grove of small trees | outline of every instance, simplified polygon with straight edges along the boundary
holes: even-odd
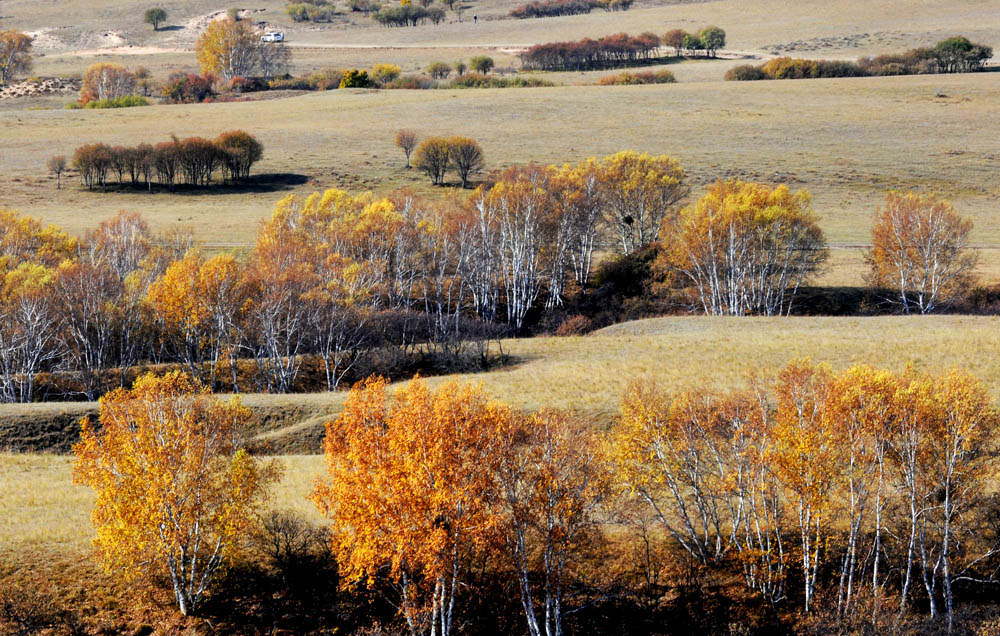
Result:
[[[728,627],[750,632],[763,624],[784,634],[792,623],[812,634],[939,626],[948,631],[975,626],[967,609],[996,581],[1000,538],[995,526],[999,412],[982,382],[959,368],[932,374],[909,368],[896,372],[860,364],[839,371],[804,359],[757,370],[742,387],[722,391],[694,380],[684,390],[668,391],[649,380],[629,384],[614,422],[606,428],[575,412],[547,409],[529,414],[492,399],[481,387],[451,382],[432,387],[418,379],[393,390],[386,380],[374,376],[353,387],[338,417],[326,423],[324,472],[310,498],[330,522],[327,548],[336,560],[339,586],[346,595],[382,594],[395,611],[382,626],[397,625],[411,635],[460,633],[472,626],[550,636],[583,629],[610,630],[616,606],[630,608],[629,619],[663,620],[657,603],[685,585],[662,582],[661,575],[684,572],[726,587],[742,609],[728,616]],[[99,428],[85,419],[73,477],[98,493],[93,517],[99,558],[104,566],[133,580],[162,572],[182,613],[197,614],[220,569],[249,555],[247,541],[277,470],[241,448],[248,413],[236,398],[224,403],[182,372],[142,376],[131,391],[117,390],[101,401]],[[712,617],[701,616],[694,623],[707,628]]]
[[[652,58],[660,46],[660,38],[652,33],[643,33],[637,36],[620,33],[595,40],[588,38],[573,42],[558,42],[534,45],[520,55],[523,68],[527,70],[548,70],[553,71],[598,69],[629,65]]]
[[[223,182],[236,183],[248,181],[253,164],[262,158],[263,146],[257,139],[244,131],[235,130],[222,133],[214,140],[195,137],[154,144],[144,143],[134,147],[111,146],[101,143],[87,144],[76,149],[71,164],[79,172],[82,183],[92,190],[96,187],[106,189],[113,182],[119,186],[144,187],[150,191],[154,183],[171,190],[180,183],[192,186],[207,186],[216,172],[220,172]]]

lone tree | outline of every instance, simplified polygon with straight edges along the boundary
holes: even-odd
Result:
[[[449,160],[456,170],[464,188],[468,186],[470,175],[482,169],[484,162],[484,154],[481,147],[474,139],[456,136],[448,139]]]
[[[400,129],[396,134],[394,143],[396,147],[402,149],[406,157],[406,168],[411,168],[410,157],[418,142],[418,137],[416,133],[410,130]]]
[[[495,65],[494,60],[490,57],[483,55],[477,56],[470,59],[470,68],[475,71],[483,75],[488,74]]]
[[[158,7],[147,9],[144,15],[144,22],[153,26],[154,31],[158,31],[159,24],[163,22],[167,19],[167,12],[161,8]]]
[[[891,192],[887,195],[885,208],[877,213],[872,230],[872,248],[867,257],[871,270],[869,281],[872,286],[892,289],[898,294],[897,301],[906,313],[917,311],[923,314],[931,312],[935,307],[956,297],[968,287],[977,260],[975,252],[969,248],[968,238],[973,226],[972,220],[957,213],[951,204],[932,195]]]
[[[446,171],[450,165],[450,145],[447,139],[439,137],[432,137],[426,139],[417,146],[414,156],[414,163],[418,169],[428,174],[431,179],[433,185],[443,185]]]
[[[47,166],[50,172],[56,175],[57,179],[57,189],[61,189],[61,175],[65,170],[67,166],[67,161],[66,156],[58,155],[50,158],[47,162]]]
[[[715,57],[718,50],[725,46],[726,39],[726,35],[724,30],[716,26],[707,26],[699,32],[698,37],[703,47],[707,52],[710,57]]]
[[[98,427],[87,418],[82,421],[81,441],[73,447],[76,459],[72,472],[75,483],[88,485],[97,492],[91,520],[97,532],[94,543],[106,571],[124,575],[128,580],[146,580],[151,574],[162,573],[169,577],[181,614],[194,615],[215,574],[237,551],[250,534],[269,485],[278,477],[277,466],[256,461],[238,442],[241,424],[246,422],[250,413],[236,398],[224,403],[188,375],[175,371],[160,377],[148,373],[138,379],[131,390],[117,389],[101,399]]]
[[[32,62],[31,58],[32,38],[26,34],[11,30],[0,31],[0,84],[5,84],[18,74],[27,72],[31,67]]]
[[[249,77],[259,65],[262,43],[255,27],[247,21],[238,21],[228,18],[212,21],[196,42],[196,54],[202,73],[216,73],[228,82],[235,77]]]

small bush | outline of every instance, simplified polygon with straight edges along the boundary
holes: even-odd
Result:
[[[84,104],[74,103],[67,104],[66,109],[98,109],[121,108],[143,106],[147,106],[150,104],[149,100],[140,95],[128,95],[110,99],[105,99],[88,101]]]
[[[268,84],[257,78],[249,78],[238,76],[231,79],[227,84],[228,91],[236,93],[254,92],[267,90]]]
[[[401,68],[393,64],[378,63],[372,66],[371,81],[380,86],[390,83],[400,76],[401,72]]]
[[[173,103],[200,103],[214,97],[215,93],[213,88],[218,78],[211,74],[199,75],[191,73],[175,72],[170,75],[166,84],[163,88],[163,96]]]
[[[318,90],[322,91],[335,89],[340,87],[344,75],[344,71],[337,69],[325,69],[311,73],[308,78],[308,86],[313,90]]]
[[[724,79],[728,81],[751,81],[768,79],[767,75],[759,67],[751,65],[739,65],[728,70],[725,75]]]
[[[628,85],[651,84],[676,83],[676,80],[673,74],[668,70],[664,69],[656,72],[641,72],[637,73],[625,72],[599,78],[598,85]]]
[[[383,88],[388,89],[421,90],[435,88],[437,84],[432,80],[419,75],[404,75],[396,78],[392,81],[384,85]]]
[[[594,328],[591,320],[585,316],[578,314],[568,317],[562,321],[556,330],[555,335],[560,337],[578,335],[582,335],[589,332]]]
[[[287,78],[276,78],[269,81],[267,86],[272,90],[318,90],[311,82],[309,78],[285,77]],[[338,79],[337,85],[340,84]]]
[[[372,81],[366,70],[351,69],[344,72],[339,84],[339,88],[366,88],[372,86]]]
[[[523,77],[505,78],[472,73],[459,76],[447,85],[448,88],[520,88],[543,87],[550,87],[555,85],[550,81],[533,77],[521,78]]]
[[[590,13],[593,8],[603,6],[605,4],[597,0],[535,0],[510,11],[510,15],[518,19],[550,17]]]

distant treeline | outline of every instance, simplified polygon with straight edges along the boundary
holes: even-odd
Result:
[[[248,179],[252,165],[262,157],[263,145],[246,131],[235,130],[222,133],[215,140],[193,137],[154,144],[142,143],[135,147],[111,146],[101,143],[86,144],[76,149],[72,162],[88,189],[96,187],[106,188],[110,180],[116,178],[118,185],[125,185],[127,180],[134,186],[144,185],[150,189],[155,182],[172,190],[177,182],[193,186],[208,186],[214,173],[221,171],[223,182],[239,182]]]
[[[396,7],[389,7],[378,10],[373,16],[376,21],[385,26],[394,27],[416,26],[429,20],[434,24],[438,24],[445,19],[445,10],[438,7],[424,7],[412,3]]]
[[[861,58],[856,62],[832,60],[814,60],[786,57],[775,58],[759,66],[743,65],[730,69],[725,76],[727,80],[799,79],[845,77],[886,76],[970,72],[981,71],[994,52],[991,47],[973,43],[965,37],[958,36],[943,40],[933,47],[916,48],[900,54],[889,54]]]
[[[522,67],[528,70],[579,70],[608,68],[625,65],[653,58],[660,45],[660,39],[656,34],[647,32],[634,36],[623,33],[608,36],[596,40],[588,38],[578,41],[557,42],[534,45],[521,55]]]
[[[628,10],[631,6],[634,0],[534,0],[512,10],[509,15],[517,19],[550,17],[585,14],[596,8],[603,8],[609,11]]]

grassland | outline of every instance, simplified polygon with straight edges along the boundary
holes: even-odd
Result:
[[[1000,136],[1000,87],[992,73],[967,75],[740,83],[715,82],[623,87],[569,86],[534,89],[427,91],[334,91],[259,102],[135,108],[110,111],[0,111],[0,173],[5,176],[0,202],[81,233],[122,208],[141,211],[157,229],[189,227],[202,242],[239,246],[251,243],[257,223],[283,194],[334,187],[383,191],[408,184],[427,191],[423,176],[402,167],[402,155],[392,145],[392,132],[399,126],[430,133],[466,134],[481,140],[490,168],[517,162],[562,162],[634,148],[678,157],[696,188],[719,177],[734,176],[809,188],[829,239],[835,243],[866,243],[871,215],[887,188],[924,188],[940,191],[976,221],[973,242],[990,246],[1000,244],[1000,218],[995,213],[1000,187],[996,177],[1000,162],[995,142]],[[171,134],[215,136],[220,130],[243,127],[262,138],[266,151],[257,173],[296,175],[290,182],[279,176],[276,186],[247,192],[194,194],[87,192],[72,179],[58,192],[42,167],[50,154],[70,154],[78,144],[99,140],[114,144],[164,140]],[[834,279],[858,285],[861,276],[854,267],[851,274],[832,272]]]
[[[973,241],[982,248],[981,274],[988,281],[1000,280],[1000,149],[1000,83],[998,74],[740,83],[722,82],[723,73],[738,59],[669,63],[678,85],[593,87],[601,72],[540,74],[558,86],[526,90],[343,91],[297,94],[257,102],[145,107],[113,111],[63,111],[67,97],[0,101],[0,206],[15,207],[80,234],[121,209],[140,211],[159,230],[188,228],[209,248],[244,248],[252,243],[257,225],[280,197],[333,187],[384,192],[403,186],[434,193],[420,174],[406,170],[391,137],[402,126],[428,134],[467,134],[482,142],[490,169],[527,161],[562,163],[631,148],[676,156],[688,172],[694,193],[716,178],[732,176],[807,188],[834,249],[820,285],[860,285],[871,214],[889,187],[938,190],[976,220]],[[549,406],[573,409],[602,427],[612,420],[622,390],[631,380],[653,379],[673,388],[698,380],[725,387],[737,385],[752,367],[771,367],[803,355],[841,367],[863,361],[898,369],[911,362],[932,371],[960,364],[975,373],[1000,398],[1000,321],[996,318],[951,316],[856,318],[711,319],[692,316],[630,322],[588,336],[503,341],[513,365],[461,379],[480,382],[496,397],[526,410]],[[435,60],[451,61],[484,52],[511,67],[518,49],[537,42],[718,23],[726,29],[731,53],[757,57],[782,54],[848,59],[924,45],[959,32],[1000,50],[1000,28],[992,4],[974,0],[796,3],[777,0],[686,2],[639,1],[631,11],[524,21],[502,19],[520,0],[466,1],[462,20],[408,29],[383,29],[359,14],[343,14],[331,25],[294,25],[284,15],[281,0],[261,0],[253,17],[286,31],[294,53],[293,72],[394,62],[413,73]],[[192,45],[204,17],[227,7],[207,0],[162,2],[171,16],[165,30],[155,33],[140,21],[146,2],[110,0],[6,0],[0,4],[3,26],[38,32],[36,74],[79,74],[94,60],[146,65],[160,79],[171,69],[196,70]],[[92,141],[120,144],[165,140],[171,134],[212,136],[231,128],[245,128],[263,140],[266,156],[254,171],[267,176],[259,187],[188,194],[87,192],[71,174],[60,191],[43,167],[47,158]],[[71,561],[88,550],[91,492],[71,484],[69,457],[55,454],[0,454],[0,578],[19,565],[11,554],[59,554]],[[322,423],[342,405],[344,393],[291,396],[249,395],[243,399],[258,411],[288,415],[261,425],[256,442],[317,452]],[[320,456],[280,456],[286,470],[271,505],[317,515],[305,497],[322,467]],[[25,423],[92,412],[92,403],[3,406],[0,415]]]

